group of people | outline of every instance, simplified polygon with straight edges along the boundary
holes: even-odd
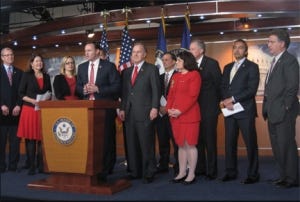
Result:
[[[106,59],[105,52],[94,43],[87,43],[84,50],[87,61],[79,65],[76,73],[74,57],[67,56],[62,59],[60,74],[55,77],[53,87],[56,98],[60,100],[77,99],[99,100],[97,99],[122,100],[118,113],[113,109],[107,109],[105,123],[103,170],[98,175],[99,181],[106,181],[107,176],[112,173],[116,160],[116,132],[115,119],[117,115],[124,123],[124,133],[128,176],[129,180],[140,179],[145,183],[151,183],[157,173],[169,171],[171,141],[174,151],[174,177],[170,182],[188,185],[196,183],[196,177],[202,175],[208,180],[213,180],[218,177],[217,154],[217,125],[221,107],[233,111],[237,103],[243,107],[243,111],[224,117],[225,129],[225,175],[219,179],[223,182],[234,180],[238,177],[237,141],[240,131],[246,146],[248,161],[246,177],[241,181],[244,185],[258,182],[260,178],[257,137],[255,120],[258,115],[255,98],[260,78],[258,65],[247,59],[248,45],[243,39],[233,41],[233,54],[235,61],[226,65],[222,73],[217,61],[205,55],[206,47],[202,40],[191,40],[189,51],[182,51],[175,56],[172,52],[165,53],[162,58],[165,70],[163,74],[159,75],[158,67],[146,61],[147,49],[143,43],[138,42],[133,45],[131,60],[132,66],[122,71],[121,76],[114,65]],[[25,138],[27,159],[25,167],[29,169],[28,174],[34,174],[36,168],[42,173],[41,137],[40,118],[34,107],[38,104],[35,96],[51,90],[50,78],[43,70],[43,61],[41,56],[37,55],[30,60],[30,71],[25,73],[12,66],[14,58],[13,51],[9,48],[1,49],[2,61],[0,91],[1,108],[0,171],[6,171],[5,154],[6,141],[8,136],[10,141],[8,170],[16,171],[19,158],[19,138]],[[286,51],[291,41],[286,30],[276,29],[269,34],[268,47],[274,59],[266,78],[262,114],[267,121],[273,153],[279,169],[279,178],[271,182],[277,186],[288,188],[299,185],[298,153],[295,137],[295,128],[298,111],[299,65],[296,58]],[[159,150],[159,160],[157,165],[155,150],[155,133],[157,133]],[[12,80],[9,72],[11,66],[13,69]],[[35,164],[36,152],[38,157]]]

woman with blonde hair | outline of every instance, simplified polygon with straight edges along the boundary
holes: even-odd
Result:
[[[76,92],[76,70],[75,61],[73,57],[71,56],[64,56],[62,60],[60,68],[60,74],[55,76],[53,85],[55,97],[59,100],[75,100],[79,99],[78,95]]]

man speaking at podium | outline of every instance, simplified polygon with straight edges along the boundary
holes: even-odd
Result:
[[[103,60],[99,58],[100,47],[94,43],[87,43],[84,50],[87,61],[82,63],[78,67],[78,73],[77,77],[76,90],[84,99],[89,100],[117,100],[119,96],[121,85],[121,81],[120,76],[114,64],[107,60]],[[114,165],[116,161],[116,127],[115,123],[116,113],[115,109],[107,109],[106,113],[105,122],[104,142],[103,159],[103,168],[102,173],[99,173],[98,178],[101,181],[106,181],[107,175],[113,172]]]

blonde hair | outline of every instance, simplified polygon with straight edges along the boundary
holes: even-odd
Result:
[[[71,56],[66,56],[64,57],[63,57],[60,67],[60,74],[65,75],[65,67],[66,63],[69,58],[73,60],[74,64],[74,68],[72,72],[71,73],[74,77],[76,74],[76,70],[75,61],[73,57]]]

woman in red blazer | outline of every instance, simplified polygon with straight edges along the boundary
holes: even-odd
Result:
[[[173,183],[177,183],[181,182],[186,185],[194,183],[196,181],[195,174],[195,169],[197,162],[197,150],[196,145],[198,141],[200,122],[201,119],[200,110],[197,99],[200,92],[201,84],[201,77],[197,69],[197,63],[191,52],[183,51],[177,55],[177,69],[179,73],[174,75],[171,81],[169,94],[168,94],[166,107],[169,115],[175,141],[179,148],[178,154],[179,158],[179,173],[172,181]],[[187,175],[187,165],[189,165],[189,170]]]

